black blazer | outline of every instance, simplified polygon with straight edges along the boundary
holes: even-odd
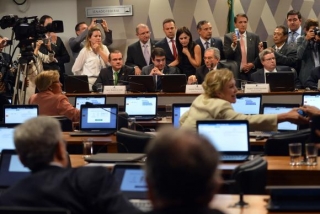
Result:
[[[210,39],[210,47],[214,47],[219,49],[220,51],[220,60],[226,59],[225,58],[223,50],[223,44],[221,39],[216,37],[214,37]],[[203,56],[204,58],[205,47],[204,47],[202,42],[201,41],[199,37],[195,42],[200,45],[201,49],[201,54],[202,58],[201,61],[201,65],[205,65],[204,64]]]
[[[156,47],[160,47],[160,48],[164,49],[165,53],[166,53],[165,58],[166,56],[166,63],[167,65],[171,63],[171,62],[175,60],[170,48],[168,42],[167,43],[167,38],[165,38],[161,40],[155,44]]]
[[[297,56],[297,49],[295,45],[288,45],[286,42],[282,47],[279,52],[274,51],[277,66],[288,66],[296,69],[297,70],[295,66],[298,59]],[[275,45],[274,44],[272,47],[275,51],[276,49]]]
[[[101,69],[101,70],[93,86],[92,87],[93,91],[96,91],[96,87],[95,84],[98,83],[102,83],[102,85],[114,85],[114,80],[112,68],[113,67],[109,66],[106,68]],[[130,75],[134,75],[134,69],[135,68],[124,65],[123,66],[119,72],[118,77],[118,84],[116,85],[128,85],[128,76]],[[125,81],[126,82],[121,82],[121,81]]]
[[[202,84],[205,78],[205,77],[209,71],[209,70],[206,65],[202,65],[201,67],[197,68],[196,72],[196,76],[198,84]],[[225,68],[225,66],[219,62],[217,65],[217,69]]]
[[[141,48],[140,41],[138,41],[128,46],[127,53],[127,58],[125,64],[132,67],[137,66],[141,69],[145,66],[147,65],[147,64],[143,55],[143,52]],[[156,42],[150,39],[151,48],[151,52],[155,46],[155,44]],[[152,64],[152,61],[150,56],[150,64]],[[151,57],[151,53],[150,52],[150,54]]]

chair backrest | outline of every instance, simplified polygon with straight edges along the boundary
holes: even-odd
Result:
[[[233,72],[234,78],[235,78],[237,87],[240,87],[240,82],[238,81],[239,77],[239,75],[240,71],[239,66],[236,62],[236,61],[231,60],[223,61],[225,60],[219,62],[223,65],[223,67],[228,69]]]
[[[235,180],[235,191],[232,193],[254,194],[265,194],[265,190],[267,173],[267,161],[260,157],[256,157],[256,158],[250,161],[244,163],[238,166],[234,171],[232,175],[232,179]]]
[[[122,128],[116,133],[117,141],[117,148],[119,153],[143,153],[145,152],[145,148],[150,140],[155,137],[153,135],[142,132],[128,129],[129,128]]]
[[[61,126],[62,131],[65,132],[73,131],[73,124],[71,120],[64,116],[52,116],[58,120]]]
[[[128,128],[128,114],[125,112],[119,112],[118,115],[118,126],[117,130],[119,130],[124,127],[124,128]]]
[[[0,213],[3,214],[71,214],[71,212],[65,209],[57,208],[47,208],[29,207],[0,207]]]
[[[309,137],[311,131],[309,127],[308,129],[305,129],[294,132],[286,132],[275,134],[269,137],[266,142],[264,151],[265,155],[272,156],[288,156],[289,154],[289,149],[288,144],[293,143],[299,142],[300,143],[305,143],[305,142]]]

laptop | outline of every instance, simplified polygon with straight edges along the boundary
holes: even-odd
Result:
[[[2,150],[6,150],[9,149],[13,150],[15,149],[14,140],[14,130],[15,130],[14,126],[5,124],[0,124],[0,140],[1,138],[0,147],[0,154]]]
[[[220,159],[225,162],[237,162],[244,161],[248,160],[250,153],[249,130],[249,125],[247,120],[204,120],[202,121],[197,121],[197,129],[198,133],[206,137],[221,154]]]
[[[255,115],[260,113],[260,109],[261,105],[262,95],[252,94],[237,94],[236,103],[232,103],[232,106],[234,110],[236,112],[248,115]]]
[[[173,103],[172,106],[172,123],[175,128],[179,128],[180,126],[180,118],[184,113],[190,109],[191,103]]]
[[[38,105],[4,105],[3,109],[4,113],[4,124],[19,124],[23,123],[27,120],[38,116],[39,112]]]
[[[31,174],[30,170],[27,167],[23,166],[19,159],[18,155],[16,154],[15,150],[2,150],[1,156],[0,159],[0,190],[4,190],[8,188],[17,182]]]
[[[293,108],[298,108],[299,106],[299,104],[266,104],[266,103],[262,105],[262,108],[261,113],[264,114],[277,114],[289,112]],[[288,122],[280,122],[282,123],[278,123],[278,131],[282,132],[285,131],[297,131],[299,127],[298,125]]]
[[[120,187],[120,190],[128,200],[141,210],[146,211],[151,210],[152,206],[150,202],[147,198],[147,185],[145,181],[145,173],[143,169],[143,164],[116,164],[113,168],[112,173],[115,179],[118,183]]]
[[[99,136],[110,135],[117,131],[118,104],[104,104],[102,105],[82,105],[80,109],[80,116],[79,131],[70,132],[70,136]]]
[[[266,188],[270,193],[270,198],[267,207],[268,211],[275,212],[299,212],[303,213],[312,212],[320,212],[320,206],[319,202],[320,198],[320,186],[267,186]]]
[[[78,109],[80,109],[81,105],[85,105],[86,103],[90,103],[94,105],[99,104],[106,104],[106,95],[95,95],[93,96],[76,96],[75,99],[75,104],[74,106]]]
[[[65,75],[64,86],[64,91],[67,93],[88,93],[90,92],[89,87],[88,75]]]
[[[26,207],[18,206],[20,207],[13,206],[15,207],[9,207],[4,206],[0,207],[0,213],[3,214],[70,214],[72,213],[68,210],[60,208],[55,208],[49,207],[45,208],[41,207]]]
[[[168,74],[170,75],[165,75],[157,76],[161,79],[162,91],[162,92],[173,93],[184,93],[186,88],[187,81],[186,76],[185,74]]]
[[[302,98],[302,105],[307,105],[314,106],[318,108],[320,108],[320,93],[303,93]]]
[[[137,120],[150,120],[154,119],[157,115],[157,103],[158,99],[157,95],[151,95],[143,94],[141,95],[129,95],[125,96],[124,101],[124,105],[125,111],[128,115],[129,117],[133,117]]]
[[[277,72],[269,72],[265,74],[266,76],[266,83],[270,84],[269,85],[270,89],[271,92],[288,91],[294,91],[295,89],[294,77],[294,73],[291,71],[279,71]]]
[[[129,87],[130,91],[135,92],[154,92],[156,91],[156,87],[154,79],[152,75],[129,75],[128,77]]]
[[[144,157],[145,159],[146,154],[138,153],[99,153],[97,154],[89,156],[91,157],[86,157],[85,160],[90,163],[106,163],[125,162],[137,162],[143,160]]]

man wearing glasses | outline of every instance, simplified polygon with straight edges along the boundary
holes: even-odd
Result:
[[[151,53],[154,47],[156,42],[150,39],[151,32],[150,31],[147,25],[143,24],[139,24],[136,28],[136,34],[139,39],[140,40],[128,46],[127,53],[127,58],[125,64],[127,65],[135,68],[135,75],[141,75],[141,71],[142,67],[152,64],[151,55]]]
[[[289,44],[296,44],[296,40],[298,37],[303,35],[303,32],[301,27],[301,23],[302,19],[301,14],[299,11],[291,10],[287,13],[288,37],[287,42]]]

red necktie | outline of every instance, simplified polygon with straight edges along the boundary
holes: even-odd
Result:
[[[176,47],[174,43],[176,41],[172,40],[171,39],[172,45],[172,47],[174,59],[178,58],[177,57],[177,52]]]

